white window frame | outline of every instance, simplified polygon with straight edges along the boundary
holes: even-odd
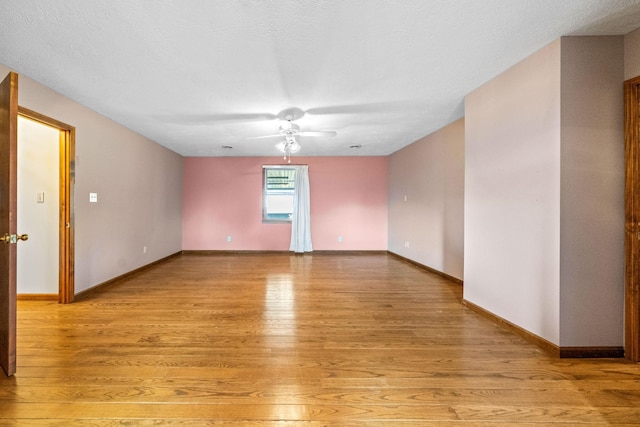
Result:
[[[295,171],[296,167],[292,166],[274,165],[263,165],[262,182],[262,223],[291,223],[292,207],[289,217],[285,218],[280,217],[276,218],[269,217],[270,212],[268,210],[268,199],[272,196],[283,196],[291,198],[291,205],[293,208],[293,197],[295,189],[285,190],[269,190],[267,187],[267,170],[291,170]]]

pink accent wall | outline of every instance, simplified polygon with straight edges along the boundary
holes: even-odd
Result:
[[[289,250],[290,224],[262,224],[262,166],[266,164],[282,164],[282,158],[260,157],[213,157],[201,158],[189,157],[184,159],[183,196],[183,250]],[[314,250],[387,250],[387,181],[388,157],[294,157],[294,164],[308,164],[311,193],[311,214],[312,238]],[[227,242],[226,237],[231,235],[231,242]],[[339,235],[344,239],[338,243]]]

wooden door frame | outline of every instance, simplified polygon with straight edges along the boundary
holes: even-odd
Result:
[[[72,303],[75,294],[74,273],[74,207],[73,203],[74,197],[75,165],[75,127],[20,106],[17,111],[19,115],[59,130],[60,162],[60,192],[59,223],[59,284],[58,301],[63,304]]]
[[[640,362],[640,76],[626,81],[624,86],[625,108],[625,246],[625,358],[635,362]]]

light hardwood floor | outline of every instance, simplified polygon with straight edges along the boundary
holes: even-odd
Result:
[[[383,255],[334,255],[241,254],[207,256],[183,254],[69,306],[45,301],[18,301],[18,370],[14,378],[0,378],[0,426],[308,426],[531,426],[640,425],[640,366],[621,359],[556,359],[461,305],[462,288],[394,257]]]

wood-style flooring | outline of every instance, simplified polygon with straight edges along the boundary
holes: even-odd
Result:
[[[640,366],[621,359],[556,359],[461,305],[462,287],[386,254],[329,255],[235,254],[231,255],[180,255],[68,306],[45,301],[18,301],[18,372],[13,378],[0,378],[0,426],[271,426],[410,426],[592,426],[640,424]]]

